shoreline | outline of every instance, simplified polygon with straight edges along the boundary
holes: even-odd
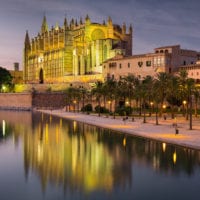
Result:
[[[113,120],[112,116],[106,117],[103,113],[100,117],[94,114],[89,115],[81,113],[67,112],[63,110],[37,110],[37,112],[41,112],[43,113],[52,115],[66,119],[73,120],[100,127],[131,135],[137,137],[141,137],[158,141],[171,144],[193,149],[200,150],[200,119],[195,119],[194,117],[193,124],[193,130],[189,130],[189,122],[184,119],[183,117],[177,118],[177,123],[178,135],[175,129],[177,128],[173,127],[174,120],[169,117],[168,116],[166,120],[159,117],[159,125],[156,125],[154,117],[147,117],[147,123],[143,123],[143,117],[136,117],[133,122],[131,119],[124,121],[121,117]]]

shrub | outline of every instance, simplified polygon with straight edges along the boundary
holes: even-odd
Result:
[[[132,114],[133,110],[133,108],[129,106],[123,106],[121,107],[117,107],[116,109],[116,113],[120,115],[121,116],[130,116]]]
[[[83,107],[81,109],[82,112],[92,112],[93,110],[92,105],[90,104],[88,104]]]
[[[109,113],[109,110],[107,108],[97,105],[95,108],[95,112],[100,113],[98,112],[103,113]]]

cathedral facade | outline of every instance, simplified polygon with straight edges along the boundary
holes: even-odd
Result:
[[[79,22],[73,19],[68,23],[66,17],[62,27],[57,25],[49,30],[46,18],[44,15],[41,29],[37,36],[31,39],[29,37],[28,30],[26,33],[24,47],[24,61],[23,78],[26,83],[44,83],[65,82],[68,77],[77,77],[81,76],[100,75],[102,74],[102,63],[107,60],[117,55],[132,56],[132,26],[127,29],[125,23],[121,26],[113,24],[110,16],[107,21],[101,24],[97,23],[92,23],[88,15],[84,21],[81,18]]]

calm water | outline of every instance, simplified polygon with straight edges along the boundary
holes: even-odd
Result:
[[[66,199],[73,200],[85,199],[90,200],[123,200],[127,199],[140,200],[149,199],[168,200],[195,200],[200,198],[200,152],[190,149],[178,147],[145,139],[133,137],[100,128],[62,119],[39,113],[23,112],[14,112],[0,111],[0,200],[39,200],[43,199],[58,200]]]

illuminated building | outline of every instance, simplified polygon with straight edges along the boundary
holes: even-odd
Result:
[[[188,77],[194,79],[195,79],[195,80],[199,85],[200,81],[200,61],[198,60],[197,62],[189,65],[184,65],[179,68],[179,70],[186,70],[188,74]]]
[[[199,58],[199,54],[197,51],[182,49],[181,50],[180,45],[176,45],[172,46],[167,46],[163,47],[155,48],[153,53],[151,53],[129,56],[127,57],[122,55],[118,55],[113,58],[106,60],[103,64],[103,71],[104,79],[113,78],[118,80],[123,77],[129,75],[134,75],[139,78],[142,78],[149,75],[154,77],[160,72],[173,73],[178,71],[180,67],[184,65],[184,68],[187,69],[186,67],[191,65],[195,63]],[[200,74],[200,73],[196,72],[196,74]]]
[[[57,25],[49,30],[46,18],[44,15],[41,29],[37,36],[30,40],[28,32],[26,32],[24,48],[24,74],[23,76],[25,83],[43,83],[66,82],[70,80],[69,77],[76,77],[92,75],[102,75],[102,63],[106,60],[120,54],[128,56],[132,55],[132,26],[129,27],[128,32],[126,29],[126,25],[121,26],[113,24],[110,16],[105,24],[105,21],[101,24],[91,22],[89,16],[86,16],[84,23],[81,18],[79,22],[73,19],[68,23],[66,18],[64,19],[64,23],[62,27]]]

